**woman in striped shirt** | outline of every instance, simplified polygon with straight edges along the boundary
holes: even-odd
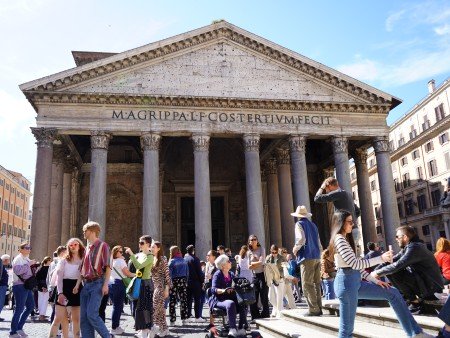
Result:
[[[414,319],[400,293],[397,289],[393,288],[387,283],[371,276],[363,269],[391,260],[392,256],[392,251],[385,252],[383,255],[370,259],[366,259],[356,256],[355,245],[352,233],[353,224],[352,214],[347,211],[339,211],[334,214],[331,237],[329,246],[330,256],[334,255],[337,272],[334,284],[336,295],[339,299],[340,303],[340,313],[339,336],[341,338],[352,337],[358,299],[367,299],[388,300],[391,306],[394,310],[401,325],[408,337],[432,337],[422,331]],[[366,281],[361,280],[361,275]]]

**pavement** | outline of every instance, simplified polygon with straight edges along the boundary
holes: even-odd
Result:
[[[165,337],[179,337],[194,338],[205,337],[206,333],[204,329],[207,325],[209,321],[202,323],[189,323],[184,326],[181,325],[181,320],[178,316],[175,326],[169,326],[170,333],[171,334]],[[24,326],[24,332],[33,338],[42,338],[47,337],[50,329],[50,322],[45,322],[34,320],[29,318]],[[115,337],[133,337],[136,332],[133,328],[134,324],[134,320],[131,314],[130,308],[127,304],[124,309],[125,313],[121,317],[121,321],[120,325],[125,331],[123,334]],[[7,307],[4,307],[0,315],[0,317],[6,319],[0,323],[0,338],[8,338],[13,311]],[[112,306],[108,305],[106,311],[106,325],[108,329],[111,329],[111,318]],[[203,316],[205,316],[210,312],[205,305],[203,312]],[[47,315],[51,315],[51,306],[48,307]],[[177,317],[179,314],[179,310],[177,307]],[[167,315],[167,323],[169,323],[169,318]],[[217,321],[216,325],[220,324]]]

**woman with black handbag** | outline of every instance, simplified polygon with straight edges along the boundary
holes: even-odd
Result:
[[[19,247],[19,254],[14,259],[12,263],[13,273],[13,293],[15,301],[15,310],[11,322],[10,337],[17,338],[27,336],[23,330],[23,327],[28,317],[34,308],[33,289],[37,284],[36,279],[31,270],[31,266],[35,264],[35,260],[30,260],[29,256],[31,249],[29,242],[22,242]]]

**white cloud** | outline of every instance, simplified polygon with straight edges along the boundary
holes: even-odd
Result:
[[[445,24],[445,25],[437,27],[434,28],[435,33],[438,35],[446,35],[450,34],[450,26],[449,24]]]
[[[343,73],[352,77],[359,80],[366,81],[371,81],[369,82],[376,81],[379,77],[379,68],[376,63],[377,62],[367,59],[358,60],[354,63],[345,65],[338,66],[337,69]]]
[[[391,32],[393,29],[396,22],[400,21],[404,15],[406,11],[407,10],[402,10],[388,16],[385,23],[385,27],[388,32]]]

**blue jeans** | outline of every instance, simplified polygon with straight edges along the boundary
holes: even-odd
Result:
[[[95,338],[95,330],[103,338],[109,338],[110,336],[109,331],[99,315],[99,310],[103,296],[102,292],[102,288],[104,280],[101,278],[97,280],[83,285],[80,295],[80,327],[82,336],[86,338]]]
[[[446,302],[439,313],[438,316],[446,325],[450,325],[450,297],[448,297]]]
[[[391,306],[395,312],[399,322],[407,335],[411,337],[422,332],[422,330],[415,321],[400,293],[396,288],[383,288],[375,284],[369,282],[361,281],[361,275],[359,271],[351,269],[339,269],[336,276],[334,284],[336,295],[339,299],[340,303],[340,314],[339,333],[338,337],[343,338],[352,337],[357,306],[358,299],[384,300],[388,300]]]
[[[34,304],[35,305],[32,291],[25,289],[24,284],[14,285],[12,289],[15,301],[15,308],[11,323],[10,335],[16,334],[18,330],[22,330],[26,320],[34,308]]]
[[[5,302],[6,293],[8,288],[9,287],[5,285],[1,285],[0,288],[0,314],[4,306]]]
[[[331,279],[324,279],[322,280],[324,289],[324,295],[326,300],[331,300],[336,298],[334,290],[334,280],[333,278]]]
[[[239,329],[243,328],[243,327],[246,322],[246,307],[242,306],[237,306],[236,302],[232,300],[226,300],[216,303],[216,307],[221,309],[226,310],[230,328],[232,328],[237,329],[236,324],[236,317],[237,309],[239,312]]]
[[[112,317],[112,329],[116,329],[120,324],[120,319],[122,311],[123,311],[126,294],[125,286],[121,280],[116,279],[114,283],[109,285],[109,294],[113,304]]]

